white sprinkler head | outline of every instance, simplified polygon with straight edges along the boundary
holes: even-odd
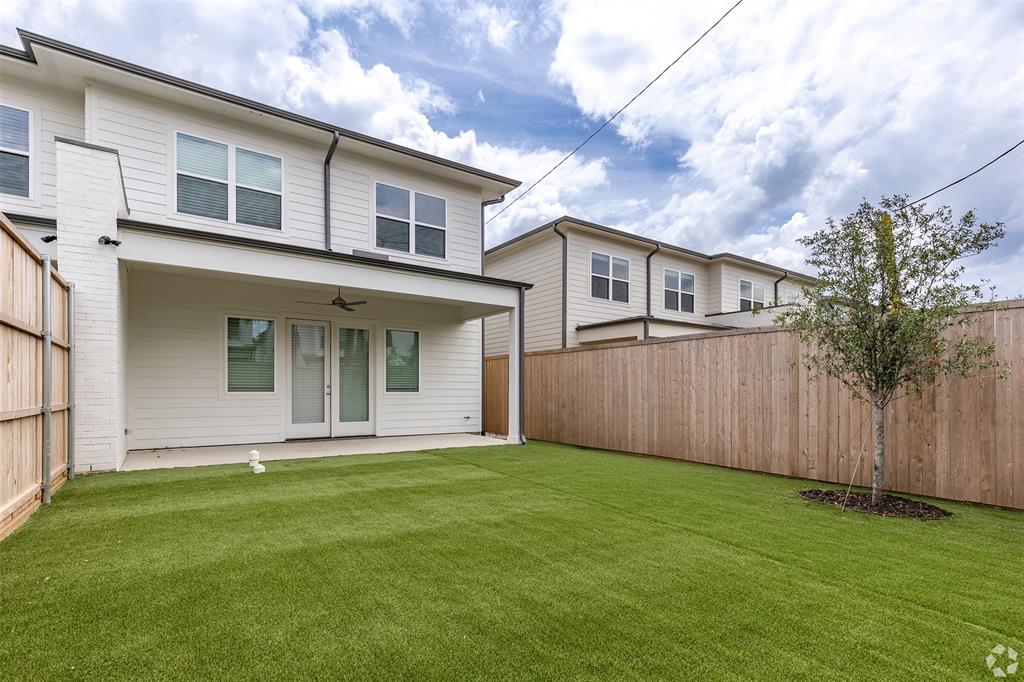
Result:
[[[256,465],[252,467],[252,471],[256,474],[260,474],[265,472],[265,466],[257,463]]]

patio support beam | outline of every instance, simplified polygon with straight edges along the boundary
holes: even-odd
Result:
[[[508,442],[516,444],[525,444],[526,440],[523,432],[524,410],[524,315],[525,289],[519,288],[517,304],[509,313],[509,358],[508,367],[509,373],[508,384],[509,388],[508,403]]]

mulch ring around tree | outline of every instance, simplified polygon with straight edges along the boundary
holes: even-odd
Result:
[[[877,506],[871,505],[871,492],[850,492],[848,499],[846,490],[835,490],[811,489],[797,492],[802,497],[809,500],[842,508],[845,500],[845,509],[869,513],[886,517],[915,518],[926,520],[936,519],[951,516],[950,512],[927,503],[887,494],[883,494]]]

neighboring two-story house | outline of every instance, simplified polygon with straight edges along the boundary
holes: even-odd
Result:
[[[567,216],[544,225],[486,251],[485,271],[488,275],[530,281],[535,286],[525,294],[525,349],[533,351],[768,325],[783,305],[797,301],[803,287],[815,284],[812,277],[730,253],[706,254]],[[508,321],[494,316],[485,321],[485,354],[503,355],[508,341]]]
[[[20,31],[22,49],[0,47],[0,210],[37,249],[49,255],[62,275],[75,284],[77,469],[119,469],[129,449],[269,442],[297,438],[478,432],[482,430],[482,317],[500,314],[519,329],[527,283],[483,275],[483,205],[501,201],[519,182],[160,73],[38,35]],[[521,334],[510,334],[509,440],[521,442]]]

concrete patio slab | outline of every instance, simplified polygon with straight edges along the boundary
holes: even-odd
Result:
[[[248,462],[250,450],[259,450],[261,462],[280,460],[413,451],[448,448],[506,445],[508,440],[472,434],[440,434],[435,435],[331,439],[287,442],[130,451],[121,467],[121,471],[132,471],[169,468],[190,467]]]

